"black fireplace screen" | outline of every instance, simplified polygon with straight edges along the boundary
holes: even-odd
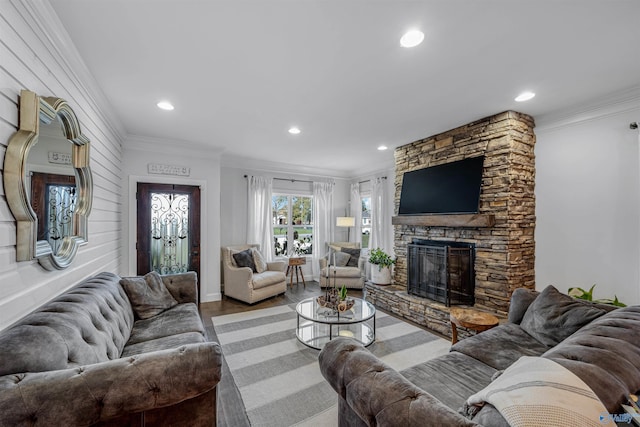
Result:
[[[413,243],[408,245],[408,293],[414,295],[428,298],[448,305],[473,305],[475,281],[474,272],[474,245],[469,243],[432,241],[418,239],[414,239]]]

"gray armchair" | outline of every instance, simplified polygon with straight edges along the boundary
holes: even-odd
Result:
[[[259,245],[251,244],[241,245],[223,247],[222,252],[224,279],[224,293],[225,295],[251,304],[276,295],[285,293],[287,289],[285,271],[286,266],[284,261],[280,261],[268,262],[266,270],[260,273],[256,273],[250,267],[238,267],[233,258],[232,253],[243,251],[249,248],[254,248],[259,250]]]

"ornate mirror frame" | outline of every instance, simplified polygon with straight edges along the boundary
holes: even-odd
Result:
[[[4,190],[10,208],[17,222],[16,261],[30,261],[36,258],[46,270],[60,270],[68,267],[75,257],[78,247],[88,242],[88,217],[91,209],[93,188],[92,176],[89,165],[89,156],[90,140],[82,134],[79,122],[72,108],[62,99],[54,97],[40,97],[28,90],[22,90],[20,95],[19,118],[19,130],[11,137],[6,151],[4,165]],[[47,125],[57,118],[61,121],[63,135],[72,145],[72,165],[74,169],[77,199],[73,213],[73,235],[64,237],[59,250],[55,253],[47,240],[37,240],[38,218],[30,202],[27,168],[27,160],[30,150],[39,141],[39,130],[41,121]]]

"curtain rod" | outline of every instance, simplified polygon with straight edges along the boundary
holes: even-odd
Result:
[[[361,184],[372,181],[373,180],[369,179],[367,180],[366,180],[358,182],[358,184]],[[385,179],[386,181],[387,177],[385,176],[383,176],[378,178],[383,179]]]
[[[293,182],[298,182],[313,183],[313,181],[307,180],[292,179],[278,178],[275,177],[271,179],[277,180]],[[244,175],[244,178],[248,178],[248,175]]]

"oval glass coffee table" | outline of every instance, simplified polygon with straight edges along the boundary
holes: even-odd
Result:
[[[357,298],[353,298],[355,303],[352,308],[344,312],[340,312],[320,306],[317,302],[315,297],[303,300],[296,305],[297,320],[296,336],[300,342],[312,348],[320,350],[329,341],[338,336],[352,337],[359,341],[366,347],[375,341],[375,307],[367,301]]]

